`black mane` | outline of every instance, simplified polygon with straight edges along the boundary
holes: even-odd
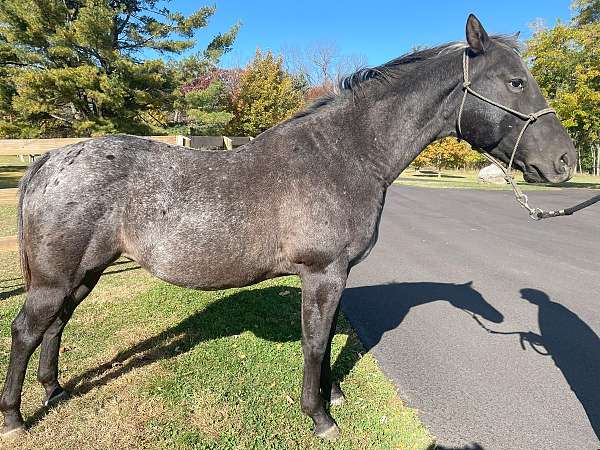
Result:
[[[460,41],[455,41],[438,46],[415,51],[401,56],[379,66],[361,69],[341,79],[338,86],[339,92],[348,91],[352,91],[366,81],[374,79],[387,80],[393,78],[397,78],[405,73],[410,64],[410,70],[414,69],[414,64],[430,61],[441,55],[462,51],[467,47],[467,43]],[[502,35],[496,35],[491,37],[492,40],[508,47],[520,54],[520,45],[515,34],[514,36]]]

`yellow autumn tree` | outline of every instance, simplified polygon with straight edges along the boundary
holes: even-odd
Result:
[[[276,124],[290,117],[303,106],[303,84],[293,76],[284,70],[282,58],[274,56],[270,51],[264,54],[258,49],[255,56],[244,71],[237,89],[232,98],[232,112],[234,116],[228,126],[227,132],[231,134],[255,136]]]
[[[460,168],[473,167],[485,161],[483,157],[477,152],[472,149],[469,144],[464,141],[459,141],[454,137],[448,137],[430,144],[413,162],[413,167],[419,168],[428,166],[436,168],[439,174],[443,168],[449,168],[456,169]]]
[[[578,153],[578,168],[596,175],[600,174],[600,44],[600,1],[578,0],[573,3],[576,15],[570,23],[558,22],[553,28],[539,27],[527,42],[527,51],[525,55],[529,60],[531,72],[550,104],[556,111],[575,143]]]

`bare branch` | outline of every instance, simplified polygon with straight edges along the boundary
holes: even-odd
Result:
[[[74,122],[65,118],[59,116],[52,113],[48,113],[48,115],[56,119],[64,122],[70,125],[73,125]]]

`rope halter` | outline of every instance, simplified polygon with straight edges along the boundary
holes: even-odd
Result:
[[[546,108],[530,114],[526,114],[494,101],[477,92],[471,88],[471,82],[469,78],[469,63],[468,48],[466,48],[463,54],[463,81],[462,88],[464,92],[458,114],[457,124],[458,128],[459,136],[462,137],[461,121],[466,99],[469,93],[482,100],[514,115],[525,121],[516,141],[507,168],[502,165],[501,162],[486,152],[482,153],[484,157],[501,169],[507,182],[511,185],[517,201],[521,206],[529,211],[531,218],[538,220],[549,214],[547,217],[551,217],[561,215],[562,210],[545,212],[538,208],[533,208],[529,206],[527,197],[518,186],[512,174],[512,167],[519,144],[528,126],[542,116],[546,114],[556,114],[555,110],[551,108]]]

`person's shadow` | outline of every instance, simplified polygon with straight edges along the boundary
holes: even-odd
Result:
[[[491,329],[476,318],[480,326],[492,334],[503,335],[518,335],[523,351],[527,349],[526,344],[537,353],[543,356],[550,356],[569,384],[571,389],[579,400],[585,411],[595,434],[600,440],[600,338],[587,324],[574,313],[564,306],[551,300],[545,292],[535,289],[525,288],[520,290],[521,297],[538,307],[539,334],[529,331],[498,331]]]
[[[531,336],[537,345],[542,344],[546,350],[546,354],[551,356],[557,368],[559,368],[583,407],[596,435],[600,440],[600,338],[587,324],[574,313],[564,306],[551,300],[547,294],[539,290],[527,288],[520,291],[522,298],[537,306],[540,334],[530,333],[522,333]]]
[[[456,308],[464,311],[473,317],[479,316],[491,322],[500,323],[504,320],[503,314],[486,301],[480,293],[473,287],[473,283],[406,282],[408,283],[395,283],[349,288],[345,290],[342,299],[342,308],[344,313],[357,333],[364,348],[368,351],[379,343],[384,333],[399,326],[412,308],[428,303],[439,301],[446,301]],[[339,365],[337,360],[333,367],[333,372],[343,379],[347,373],[343,370],[348,367]],[[347,352],[343,350],[338,361],[342,361]]]

